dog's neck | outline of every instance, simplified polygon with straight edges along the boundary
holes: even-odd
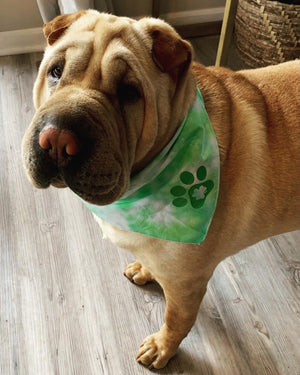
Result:
[[[131,179],[129,188],[122,198],[109,205],[103,206],[96,205],[85,202],[88,208],[99,217],[112,224],[123,229],[171,241],[190,243],[200,243],[204,241],[213,216],[218,196],[219,186],[219,151],[214,132],[204,106],[203,100],[200,90],[196,90],[196,97],[184,120],[175,135],[165,148],[139,173]]]

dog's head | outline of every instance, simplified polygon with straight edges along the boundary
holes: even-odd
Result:
[[[36,187],[46,188],[51,184],[57,187],[69,187],[82,198],[94,204],[108,204],[120,198],[126,191],[131,175],[146,163],[168,142],[188,109],[194,95],[190,66],[192,52],[189,43],[181,39],[171,27],[162,21],[148,18],[137,21],[127,18],[104,14],[89,10],[67,15],[60,16],[44,26],[44,31],[48,45],[41,63],[34,89],[34,102],[36,113],[24,136],[22,148],[25,167],[29,178]]]

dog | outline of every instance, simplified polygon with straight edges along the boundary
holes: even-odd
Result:
[[[29,180],[38,188],[46,188],[50,185],[60,188],[68,187],[93,207],[110,207],[125,197],[132,182],[172,143],[196,98],[196,86],[200,90],[218,147],[218,160],[219,181],[210,184],[198,183],[203,202],[210,188],[219,187],[207,229],[201,241],[182,241],[163,238],[125,229],[98,217],[103,234],[119,246],[132,252],[136,259],[124,272],[129,279],[140,286],[154,279],[162,286],[166,300],[165,322],[160,330],[146,338],[139,349],[137,361],[150,368],[163,368],[175,353],[180,343],[192,327],[209,280],[216,266],[226,257],[270,236],[298,229],[300,208],[299,173],[300,107],[299,60],[259,69],[234,72],[226,68],[209,67],[193,62],[191,45],[180,37],[170,25],[158,19],[144,18],[138,21],[88,10],[58,17],[44,25],[44,33],[48,43],[35,84],[33,93],[36,112],[22,140],[22,155]],[[197,177],[188,172],[171,195],[178,204],[187,207],[192,196],[188,192]],[[202,160],[196,152],[197,163],[201,166]],[[205,180],[205,170],[197,171]],[[190,144],[185,144],[185,151],[189,150]],[[157,174],[152,166],[151,173]]]

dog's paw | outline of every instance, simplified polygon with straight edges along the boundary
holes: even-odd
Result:
[[[145,285],[146,283],[154,280],[150,272],[142,266],[139,262],[135,261],[127,266],[124,272],[124,274],[129,280],[138,285]]]
[[[212,180],[206,180],[207,175],[207,171],[204,166],[200,166],[197,171],[197,181],[191,172],[187,171],[183,171],[180,175],[180,180],[184,186],[180,185],[173,186],[170,192],[175,199],[172,202],[175,207],[185,207],[190,201],[190,205],[194,208],[197,209],[202,207],[204,203],[207,196],[213,188],[214,184]]]
[[[139,350],[138,354],[136,358],[138,362],[146,366],[150,369],[160,369],[166,366],[169,360],[176,354],[177,346],[173,346],[167,345],[167,339],[166,341],[160,331],[154,334],[147,337],[143,342]]]

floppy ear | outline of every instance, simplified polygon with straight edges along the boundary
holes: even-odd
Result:
[[[153,43],[152,50],[152,56],[153,60],[161,71],[170,73],[174,78],[183,73],[189,66],[191,62],[192,58],[192,49],[191,44],[181,38],[176,32],[171,32],[167,30],[162,31],[157,29],[152,32]]]
[[[47,39],[48,45],[52,45],[56,40],[60,38],[60,37],[69,26],[84,14],[87,12],[85,11],[79,11],[75,13],[62,15],[58,16],[51,21],[45,24],[44,25],[43,30],[44,34]]]

